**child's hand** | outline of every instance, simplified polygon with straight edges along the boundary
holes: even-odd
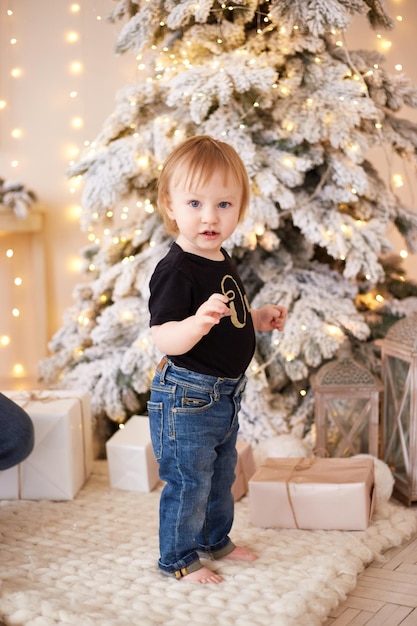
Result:
[[[285,324],[287,313],[287,309],[284,307],[279,305],[267,304],[260,308],[261,309],[252,310],[252,315],[255,329],[261,331],[269,331],[274,330],[283,331]]]
[[[226,304],[228,303],[228,298],[222,294],[215,293],[210,296],[207,301],[201,305],[194,315],[188,317],[181,321],[170,321],[160,325],[154,325],[151,329],[152,335],[156,345],[161,352],[171,355],[177,355],[184,354],[192,348],[203,336],[208,334],[211,329],[214,325],[219,323],[222,317],[230,315],[230,310]]]
[[[195,313],[195,321],[199,326],[201,333],[206,336],[213,326],[219,323],[223,316],[230,316],[231,312],[227,305],[228,301],[228,298],[222,294],[218,293],[214,293],[209,297],[207,301],[203,303]]]

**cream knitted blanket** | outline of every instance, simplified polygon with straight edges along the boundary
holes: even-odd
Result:
[[[359,532],[282,530],[267,530],[251,527],[248,520],[248,498],[243,498],[236,506],[236,519],[232,534],[234,540],[257,551],[260,557],[255,563],[216,562],[216,568],[226,579],[221,585],[203,585],[184,583],[161,576],[156,567],[158,552],[158,514],[159,488],[149,494],[110,489],[106,462],[96,462],[94,473],[74,500],[66,502],[34,501],[0,501],[0,577],[1,581],[0,614],[7,625],[46,626],[72,624],[78,626],[198,626],[315,626],[323,623],[331,610],[338,605],[355,586],[358,573],[373,560],[380,558],[384,551],[408,538],[417,530],[415,512],[393,502],[378,504],[370,529]]]

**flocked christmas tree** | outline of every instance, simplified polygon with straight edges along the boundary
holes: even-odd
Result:
[[[138,64],[138,81],[120,90],[114,112],[105,122],[99,135],[69,173],[83,178],[82,230],[87,230],[92,244],[82,251],[87,279],[75,289],[73,306],[65,313],[64,324],[50,342],[51,356],[40,363],[41,378],[50,385],[89,389],[98,432],[107,424],[124,422],[131,414],[145,412],[151,378],[159,356],[148,329],[148,282],[155,265],[171,243],[161,224],[155,203],[157,178],[162,161],[177,143],[194,134],[209,134],[232,144],[242,157],[251,179],[252,193],[249,216],[226,245],[237,262],[253,307],[270,301],[288,306],[289,314],[284,334],[259,334],[256,354],[248,372],[249,380],[241,415],[241,435],[254,443],[283,432],[304,438],[312,419],[311,376],[323,362],[334,358],[346,335],[372,371],[378,370],[378,354],[371,340],[406,312],[404,296],[416,295],[416,288],[405,279],[395,260],[383,261],[390,247],[386,238],[387,227],[394,223],[412,253],[417,251],[417,218],[404,207],[367,158],[370,148],[379,145],[416,164],[417,128],[397,114],[403,105],[417,107],[417,91],[404,75],[389,75],[383,68],[383,58],[374,51],[348,51],[342,36],[354,14],[362,14],[374,28],[392,28],[392,22],[380,0],[238,0],[119,0],[110,20],[125,20],[117,44],[117,52],[133,51]]]

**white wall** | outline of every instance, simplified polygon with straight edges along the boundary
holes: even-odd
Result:
[[[0,349],[0,379],[8,379],[13,362],[24,363],[27,376],[34,379],[37,360],[46,354],[46,343],[38,340],[44,335],[49,339],[61,325],[64,312],[72,303],[72,289],[80,279],[77,267],[80,249],[87,243],[86,234],[80,231],[78,220],[80,191],[73,193],[66,173],[70,160],[76,157],[86,140],[93,140],[100,129],[104,120],[113,110],[115,94],[123,85],[135,79],[135,61],[133,55],[115,56],[114,45],[120,26],[111,24],[105,18],[116,3],[111,0],[80,0],[78,13],[72,10],[74,3],[66,0],[2,0],[0,8],[0,100],[6,100],[6,107],[0,110],[0,177],[7,180],[20,181],[37,194],[40,208],[44,213],[44,238],[46,277],[47,318],[44,330],[40,318],[41,296],[33,290],[33,279],[30,275],[33,259],[33,235],[0,234],[0,252],[11,247],[15,249],[13,275],[10,275],[10,265],[0,256],[0,271],[5,281],[19,274],[25,279],[20,291],[25,290],[32,302],[22,308],[19,320],[10,319],[9,309],[2,305],[0,313],[0,337],[13,331],[11,344]],[[83,68],[78,74],[71,71],[72,62],[80,62]],[[72,119],[80,117],[84,124],[78,128],[73,128]],[[13,78],[10,73],[15,68],[21,68],[21,77]],[[78,41],[68,41],[68,34],[73,32],[79,35]],[[13,129],[21,129],[21,138],[12,138]],[[17,294],[8,293],[11,305]],[[71,91],[77,91],[77,97],[70,97]],[[13,15],[7,15],[7,9],[12,9]]]
[[[6,108],[0,110],[0,177],[9,180],[19,180],[35,191],[39,199],[39,206],[45,213],[44,241],[46,272],[46,302],[47,320],[43,328],[44,296],[38,294],[44,287],[32,276],[34,247],[39,237],[33,234],[0,233],[0,288],[7,296],[7,307],[0,307],[0,338],[9,332],[12,340],[8,346],[0,346],[0,384],[16,386],[28,385],[36,376],[36,363],[46,352],[46,341],[62,324],[63,314],[72,303],[72,289],[80,279],[76,266],[79,251],[87,242],[86,234],[80,232],[77,215],[80,192],[72,193],[66,172],[69,163],[83,147],[83,143],[94,139],[105,119],[113,110],[115,94],[119,88],[135,79],[135,61],[132,53],[117,57],[114,53],[114,44],[121,25],[111,25],[104,19],[115,5],[112,0],[79,0],[80,12],[72,12],[73,3],[67,0],[0,0],[0,100],[7,101]],[[397,22],[396,31],[383,35],[393,42],[387,54],[387,70],[395,72],[394,65],[401,63],[406,74],[417,84],[416,48],[414,26],[417,19],[417,3],[413,0],[387,0],[386,5],[393,16],[403,15],[403,22]],[[382,42],[363,19],[356,19],[347,36],[348,48],[377,48]],[[13,305],[16,290],[9,285],[16,272],[23,273],[26,298],[21,299],[22,309],[20,318],[11,320],[8,307]],[[399,192],[406,205],[417,208],[414,173],[410,173],[411,185],[407,181]],[[23,362],[27,376],[9,378],[14,362]],[[13,269],[4,259],[4,249],[17,245]],[[417,276],[415,256],[406,261],[407,268]],[[384,159],[375,155],[387,178],[394,172],[386,168]],[[70,66],[75,60],[82,64],[82,72],[73,74]],[[80,128],[74,128],[71,121],[78,116],[84,121]],[[66,38],[71,31],[80,35],[78,40],[71,42]],[[15,79],[9,74],[15,68],[21,68],[22,75]],[[21,129],[22,137],[12,138],[12,129]],[[394,241],[398,250],[405,246],[397,236]],[[417,121],[415,110],[406,114]],[[69,97],[72,90],[78,91],[77,98]],[[13,10],[13,15],[7,16],[7,9]],[[18,166],[11,166],[16,159]]]
[[[383,66],[390,74],[403,74],[410,79],[413,84],[417,87],[417,65],[416,61],[417,45],[415,26],[417,22],[417,2],[413,0],[385,0],[385,5],[395,24],[394,28],[388,31],[374,30],[370,28],[366,19],[355,17],[346,37],[348,49],[357,49],[376,50],[385,55],[386,61]],[[417,212],[417,189],[416,170],[411,164],[407,164],[392,153],[381,150],[373,150],[369,156],[388,184],[392,183],[393,176],[400,175],[404,184],[401,188],[393,187],[404,205],[414,212]],[[404,260],[403,266],[410,278],[417,282],[417,255],[413,254]],[[396,252],[405,251],[404,242],[393,226],[389,229],[388,234]],[[417,124],[417,110],[406,107],[397,114]]]

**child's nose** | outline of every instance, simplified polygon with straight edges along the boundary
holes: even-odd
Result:
[[[216,208],[213,206],[205,206],[204,209],[202,217],[203,222],[213,224],[211,223],[216,223],[218,219],[217,214]]]

